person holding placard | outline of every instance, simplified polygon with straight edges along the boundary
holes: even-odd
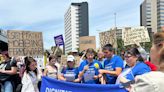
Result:
[[[156,71],[152,71],[148,73],[138,76],[135,78],[135,82],[132,86],[131,84],[127,89],[130,91],[128,92],[142,92],[140,91],[145,92],[164,92],[164,86],[163,88],[164,82],[164,54],[164,32],[162,31],[163,32],[158,32],[153,35],[153,43],[151,48],[150,53],[151,62],[157,66],[158,70]]]

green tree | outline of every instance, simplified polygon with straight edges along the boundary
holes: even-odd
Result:
[[[51,54],[54,54],[58,56],[61,56],[62,55],[62,51],[60,47],[54,46],[52,46],[51,49],[53,53]]]
[[[125,48],[123,43],[124,43],[122,39],[117,39],[117,54],[120,54],[122,50],[126,49]]]

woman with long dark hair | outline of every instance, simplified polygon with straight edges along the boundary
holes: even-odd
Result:
[[[57,56],[53,55],[50,55],[49,59],[49,63],[46,67],[45,71],[44,72],[44,76],[49,76],[47,77],[58,79],[59,75],[59,67],[57,67],[56,63],[58,62],[57,59],[58,61]]]
[[[25,59],[25,64],[26,68],[22,79],[22,88],[21,92],[39,92],[38,88],[37,84],[38,86],[38,78],[37,65],[36,61],[31,57],[25,57],[24,61]]]

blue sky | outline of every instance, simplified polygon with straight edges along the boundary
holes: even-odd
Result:
[[[142,0],[0,0],[0,28],[6,30],[25,30],[32,31],[43,32],[44,46],[44,48],[48,49],[53,45],[55,45],[53,37],[60,34],[64,34],[64,15],[69,6],[71,2],[74,2],[87,1],[89,5],[89,30],[90,36],[96,36],[97,47],[99,46],[98,35],[99,32],[107,30],[113,27],[114,27],[114,13],[116,13],[116,21],[117,27],[135,26],[139,26],[140,24],[140,4],[144,1]]]

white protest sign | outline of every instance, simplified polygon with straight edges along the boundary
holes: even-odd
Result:
[[[124,46],[131,45],[137,43],[146,42],[150,42],[150,38],[148,33],[147,28],[143,27],[137,27],[133,28],[124,28],[122,31],[122,38],[124,41]]]
[[[42,69],[46,68],[44,66],[44,57],[43,56],[41,57],[34,57],[34,58],[37,62],[37,68]]]

